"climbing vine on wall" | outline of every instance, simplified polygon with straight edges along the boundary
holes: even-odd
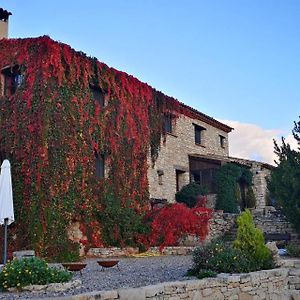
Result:
[[[23,82],[14,95],[0,97],[0,147],[1,155],[10,158],[12,165],[16,221],[14,227],[14,249],[31,248],[46,256],[54,256],[58,249],[67,249],[70,244],[66,229],[69,224],[76,221],[80,222],[82,231],[87,235],[87,244],[91,246],[102,246],[101,229],[106,224],[100,224],[96,216],[103,208],[103,196],[109,187],[124,206],[128,205],[141,213],[147,211],[148,203],[147,156],[150,151],[153,163],[158,155],[162,135],[163,112],[171,112],[175,116],[183,113],[194,118],[196,113],[181,105],[178,101],[163,94],[123,72],[118,71],[80,52],[75,51],[67,45],[53,41],[48,36],[37,38],[0,40],[0,69],[18,66],[24,76]],[[95,174],[95,152],[105,155],[108,174],[106,179],[98,179]],[[107,96],[107,105],[103,107],[93,100],[90,85],[100,88]]]

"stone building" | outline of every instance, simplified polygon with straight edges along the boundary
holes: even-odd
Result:
[[[175,201],[175,194],[185,185],[191,182],[198,183],[206,188],[208,192],[208,205],[213,209],[216,199],[215,173],[223,165],[227,163],[235,163],[246,168],[250,169],[253,175],[253,189],[256,200],[256,210],[262,212],[269,205],[268,201],[267,180],[274,166],[266,163],[253,160],[231,157],[229,154],[229,141],[228,136],[233,129],[227,125],[218,121],[215,119],[180,102],[181,107],[186,109],[192,113],[192,117],[188,114],[178,114],[180,115],[165,114],[164,127],[165,136],[161,143],[159,154],[157,159],[153,165],[149,156],[148,160],[148,175],[150,199],[153,205],[166,203]]]
[[[62,232],[62,241],[56,246],[63,245],[67,240],[66,227],[74,221],[84,231],[89,233],[88,240],[81,241],[95,247],[102,245],[100,230],[104,225],[99,223],[99,213],[112,192],[113,200],[119,200],[121,209],[129,203],[137,211],[146,211],[149,207],[149,195],[153,202],[174,202],[176,192],[184,185],[194,181],[206,187],[210,193],[210,207],[214,206],[215,192],[214,175],[219,167],[226,162],[233,162],[247,166],[253,170],[258,209],[263,209],[265,205],[266,182],[265,178],[271,167],[265,164],[229,157],[228,135],[232,128],[158,91],[134,77],[106,65],[46,36],[37,38],[7,39],[8,12],[1,10],[0,15],[1,27],[0,54],[0,159],[7,158],[11,161],[15,185],[18,191],[16,199],[16,215],[21,216],[23,221],[16,230],[20,238],[15,238],[16,248],[25,248],[30,243],[34,243],[49,252],[53,251],[58,229]],[[55,221],[59,227],[53,227]],[[30,227],[21,225],[29,223]]]
[[[267,177],[269,176],[273,166],[265,163],[251,160],[232,157],[229,156],[229,149],[228,134],[234,129],[200,112],[193,110],[197,115],[197,119],[191,118],[182,114],[176,118],[166,116],[165,125],[166,136],[164,141],[162,141],[158,158],[154,165],[148,169],[149,188],[150,196],[153,203],[162,203],[175,201],[175,193],[190,182],[197,182],[206,188],[209,192],[208,199],[208,205],[213,208],[215,203],[216,195],[216,189],[214,180],[214,176],[217,170],[225,163],[235,163],[250,169],[253,175],[253,188],[256,199],[256,209],[262,211],[267,204]]]
[[[213,159],[212,156],[216,156],[219,158],[226,158],[229,156],[228,133],[233,129],[225,125],[210,117],[197,111],[198,119],[195,119],[182,115],[176,118],[170,118],[166,117],[165,124],[165,130],[167,133],[165,139],[162,143],[158,158],[154,166],[149,168],[148,172],[150,197],[156,199],[166,199],[169,201],[174,201],[175,193],[191,181],[195,181],[207,187],[212,194],[214,190],[212,178],[216,170],[221,166],[221,159]]]

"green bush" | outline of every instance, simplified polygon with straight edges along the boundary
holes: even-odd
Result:
[[[45,260],[37,258],[25,258],[20,260],[15,259],[5,265],[1,271],[0,276],[0,286],[1,290],[5,290],[9,288],[14,287],[20,289],[21,287],[33,284],[42,285],[52,283],[60,283],[69,281],[72,277],[71,273],[67,271],[49,267]]]
[[[232,163],[228,163],[223,166],[218,170],[216,178],[217,186],[217,193],[216,210],[222,210],[227,213],[238,213],[237,196],[237,180],[242,176],[242,171],[240,167]]]
[[[208,193],[207,192],[206,189],[200,186],[199,184],[195,183],[190,183],[182,187],[182,189],[176,193],[175,198],[178,203],[182,203],[186,204],[189,208],[192,208],[196,206],[197,200],[200,195],[204,195]]]
[[[251,261],[256,262],[258,269],[267,269],[273,266],[272,256],[269,250],[266,246],[263,234],[261,230],[255,227],[251,213],[247,208],[237,219],[238,229],[237,234],[237,238],[234,242],[234,248],[239,250],[243,252]]]
[[[103,204],[103,211],[97,212],[99,220],[102,225],[102,236],[104,241],[107,246],[115,246],[119,247],[130,246],[140,246],[137,242],[137,237],[139,234],[146,233],[150,229],[145,225],[143,223],[143,215],[138,213],[130,204],[130,200],[126,203],[122,204],[120,199],[111,192],[104,197]]]
[[[247,272],[256,270],[256,264],[250,259],[241,251],[237,249],[234,249],[231,245],[227,244],[222,241],[214,241],[206,245],[198,247],[194,250],[193,255],[193,267],[189,274],[196,276],[202,270],[210,270],[216,272],[234,273]]]
[[[288,255],[294,257],[300,257],[300,245],[298,241],[298,243],[294,242],[290,242],[287,246],[286,248],[287,250]]]
[[[202,269],[197,272],[193,271],[195,270],[192,270],[192,269],[188,271],[187,275],[190,276],[195,276],[199,279],[201,279],[211,277],[215,277],[217,276],[217,272],[216,272],[212,270],[206,269]]]
[[[203,277],[205,273],[204,270],[210,270],[211,272],[222,273],[242,273],[260,270],[263,269],[268,269],[273,267],[272,260],[272,256],[262,264],[261,261],[257,261],[254,257],[249,255],[248,253],[236,248],[229,244],[219,240],[220,241],[213,241],[210,243],[196,248],[193,253],[193,267],[188,271],[188,275],[197,276]]]

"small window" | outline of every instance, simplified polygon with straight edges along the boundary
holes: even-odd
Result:
[[[206,130],[206,129],[198,125],[194,124],[195,136],[195,144],[202,145],[203,145],[203,131]]]
[[[220,141],[220,146],[223,148],[225,148],[225,142],[226,138],[223,136],[219,135]]]
[[[99,155],[95,150],[96,167],[96,176],[99,178],[104,178],[105,176],[105,160],[104,155]]]
[[[171,114],[165,114],[164,117],[164,131],[167,133],[174,133],[175,126],[174,121],[175,120],[173,115]]]
[[[157,170],[158,178],[158,183],[159,185],[163,185],[163,179],[164,171],[162,170]]]
[[[22,84],[24,80],[24,75],[22,74],[18,65],[17,65],[12,68],[10,67],[2,69],[1,74],[2,95],[10,97],[10,96],[14,95],[17,90]]]
[[[101,89],[97,87],[93,86],[91,86],[91,90],[93,98],[100,106],[100,107],[104,107],[105,105],[105,95]]]

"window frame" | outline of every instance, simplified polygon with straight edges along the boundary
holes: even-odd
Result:
[[[220,147],[224,149],[225,147],[226,137],[221,135],[219,135],[219,139]]]
[[[95,152],[95,173],[96,177],[100,179],[104,179],[105,177],[105,156],[103,154],[99,154],[96,150]]]
[[[203,132],[207,129],[202,126],[193,123],[194,127],[194,141],[196,145],[204,146],[202,145],[204,145]]]
[[[94,85],[90,85],[90,90],[93,100],[100,105],[101,108],[104,108],[106,105],[106,95],[104,91],[99,87]]]
[[[1,95],[6,97],[10,97],[13,96],[22,85],[24,81],[24,74],[22,74],[21,69],[19,65],[12,66],[14,67],[8,66],[1,69]]]

